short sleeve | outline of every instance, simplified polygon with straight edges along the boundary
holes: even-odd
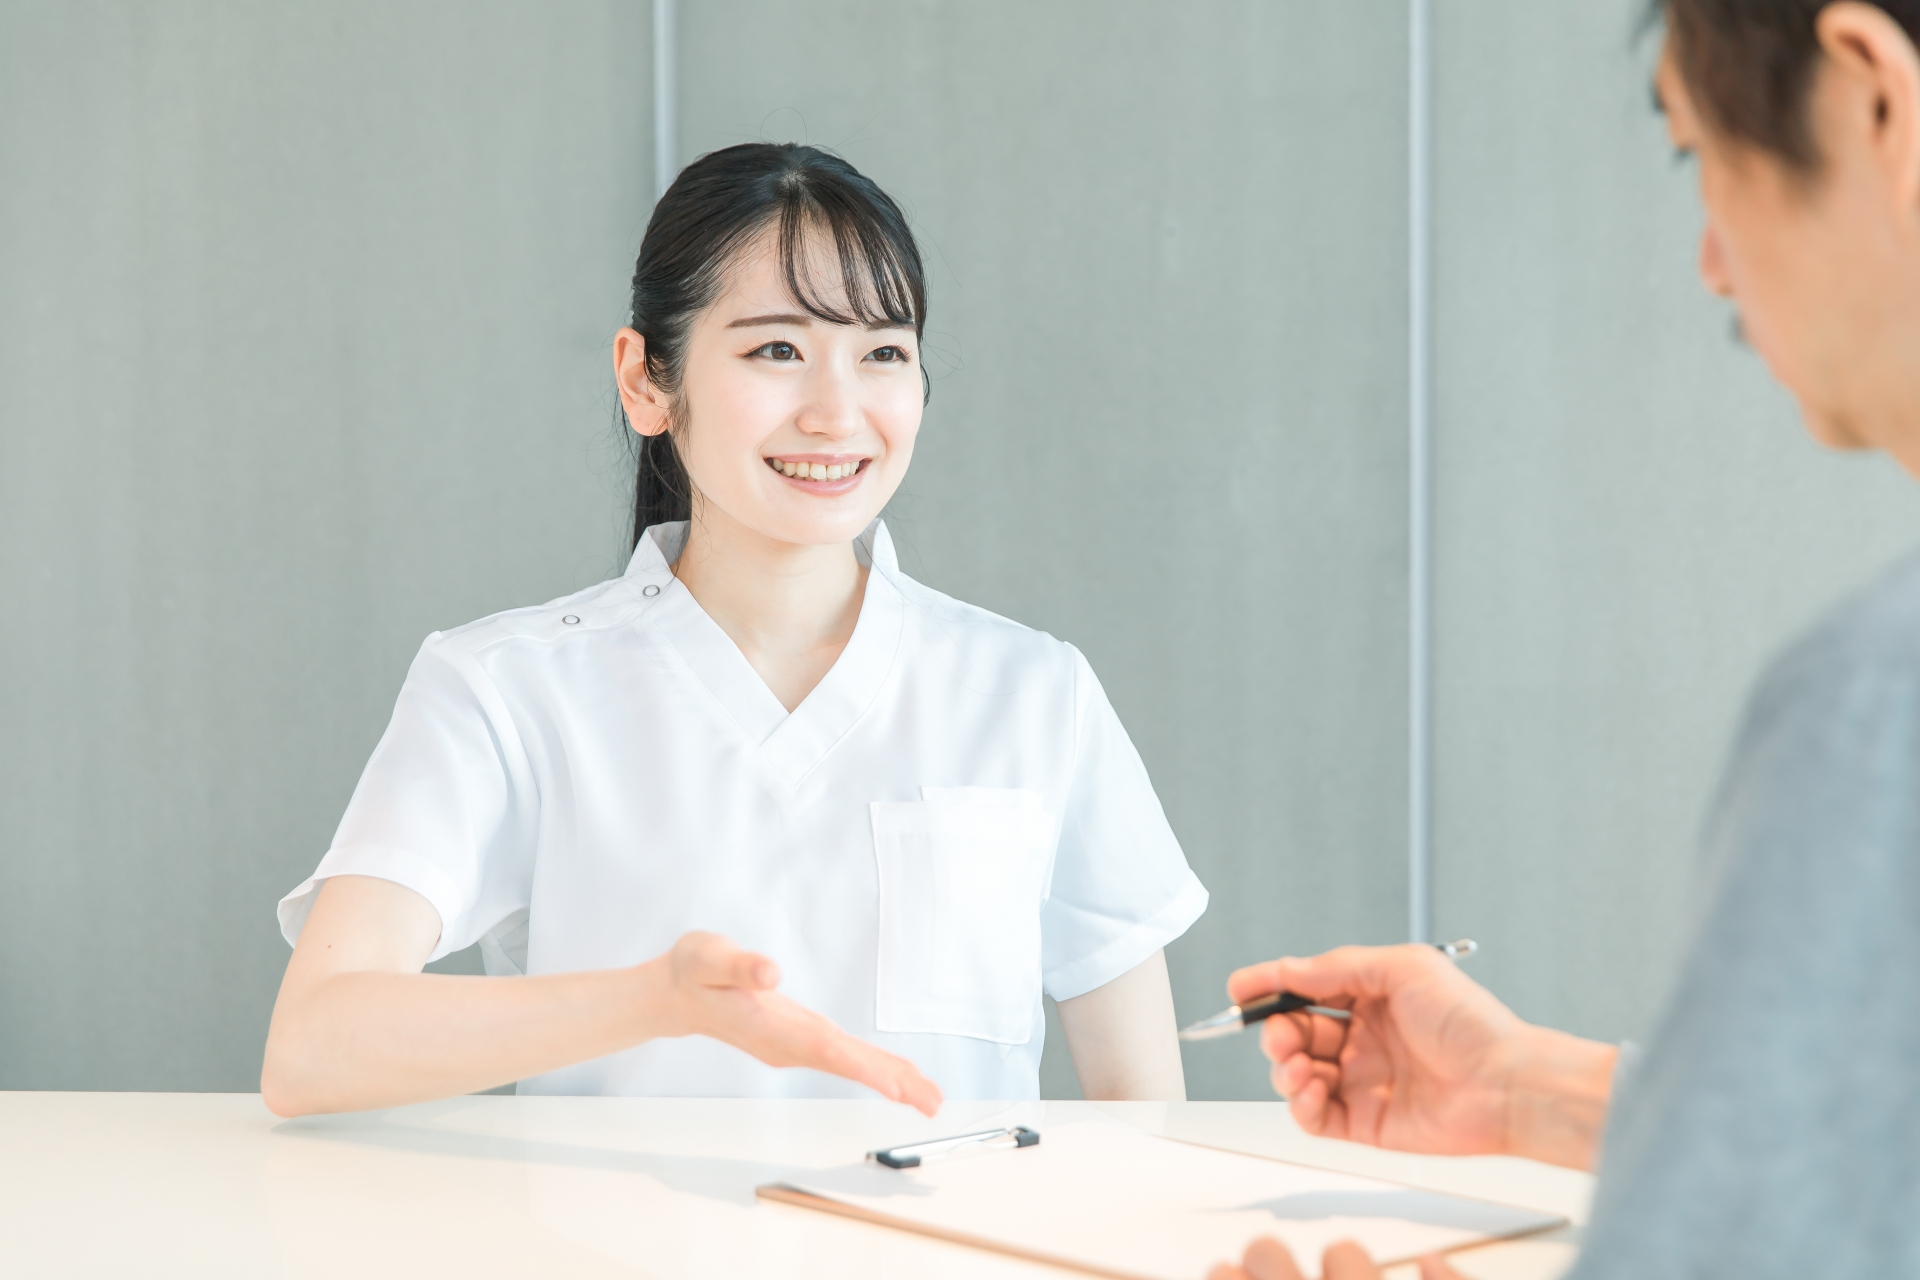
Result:
[[[1062,819],[1050,894],[1042,915],[1044,987],[1058,1001],[1084,994],[1130,971],[1191,926],[1206,908],[1209,895],[1189,867],[1170,827],[1139,756],[1084,657],[1070,646],[1074,673],[1075,759]]]
[[[401,884],[424,896],[440,915],[442,930],[432,959],[463,949],[529,903],[536,804],[525,757],[510,715],[479,665],[435,634],[423,645],[403,684],[390,722],[360,778],[330,848],[313,874],[277,904],[280,927],[290,945],[297,941],[322,880],[338,875],[368,875]]]

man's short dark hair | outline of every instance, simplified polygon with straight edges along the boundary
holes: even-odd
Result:
[[[1674,61],[1694,102],[1707,123],[1720,132],[1758,147],[1802,171],[1813,170],[1820,162],[1809,119],[1810,89],[1821,54],[1815,31],[1816,17],[1832,0],[1655,0],[1655,11],[1665,18]],[[1920,0],[1869,0],[1892,18],[1920,45]]]

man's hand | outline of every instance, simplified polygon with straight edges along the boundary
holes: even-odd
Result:
[[[1344,948],[1310,959],[1284,959],[1240,970],[1228,981],[1229,996],[1238,1004],[1278,990],[1294,991],[1324,1005],[1352,1010],[1348,1023],[1303,1012],[1269,1018],[1262,1027],[1262,1048],[1275,1064],[1271,1080],[1305,1131],[1400,1150],[1442,1154],[1517,1154],[1577,1168],[1591,1168],[1610,1090],[1615,1049],[1526,1024],[1431,946],[1408,945],[1382,948]]]
[[[1272,1082],[1306,1132],[1395,1149],[1443,1154],[1495,1153],[1509,1151],[1507,1085],[1514,1043],[1523,1038],[1527,1025],[1432,947],[1410,945],[1386,948],[1344,948],[1310,959],[1284,959],[1240,970],[1229,979],[1228,992],[1237,1004],[1284,988],[1354,1013],[1350,1023],[1302,1012],[1270,1018],[1262,1026],[1262,1047],[1274,1064]]]
[[[844,1031],[828,1019],[778,993],[779,970],[772,960],[743,950],[716,934],[688,933],[669,952],[641,968],[653,970],[665,1015],[656,1034],[667,1036],[701,1034],[729,1043],[773,1067],[807,1067],[848,1078],[932,1117],[942,1104],[941,1091],[912,1064]]]
[[[1275,1239],[1266,1236],[1249,1246],[1240,1265],[1220,1264],[1209,1275],[1208,1280],[1304,1280],[1289,1251]],[[1322,1262],[1322,1280],[1380,1280],[1381,1272],[1357,1244],[1345,1240],[1326,1249]],[[1464,1280],[1438,1255],[1421,1258],[1421,1280]]]

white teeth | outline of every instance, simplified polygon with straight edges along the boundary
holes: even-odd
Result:
[[[774,469],[791,478],[819,481],[834,481],[854,475],[862,464],[858,461],[832,465],[806,462],[790,462],[778,459],[768,459]]]

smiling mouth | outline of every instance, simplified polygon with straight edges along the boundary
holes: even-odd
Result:
[[[871,459],[860,459],[837,463],[825,464],[817,462],[793,461],[767,457],[766,461],[770,468],[791,479],[804,481],[827,482],[843,479],[854,475],[863,469]]]

